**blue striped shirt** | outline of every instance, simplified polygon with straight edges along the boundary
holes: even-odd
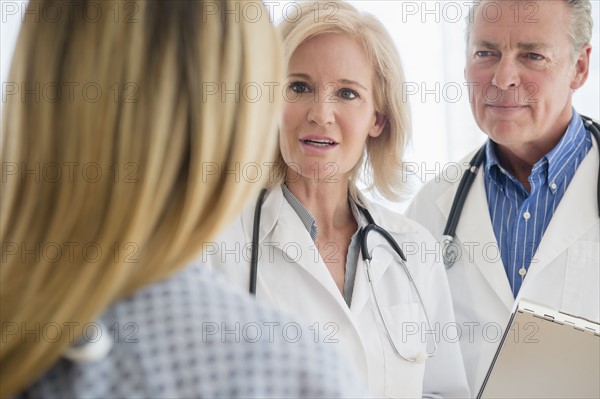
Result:
[[[584,127],[581,117],[573,109],[573,115],[566,132],[556,146],[534,165],[528,180],[531,187],[530,192],[514,177],[500,165],[495,152],[495,144],[489,140],[486,148],[485,185],[491,219],[501,256],[513,294],[516,297],[546,229],[580,163],[592,147],[591,135]]]

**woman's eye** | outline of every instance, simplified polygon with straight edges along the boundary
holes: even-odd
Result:
[[[340,92],[340,96],[344,99],[354,99],[358,97],[358,95],[355,91],[348,89],[342,89]]]
[[[289,84],[289,87],[293,92],[298,93],[306,93],[310,90],[307,84],[303,82],[293,82]]]

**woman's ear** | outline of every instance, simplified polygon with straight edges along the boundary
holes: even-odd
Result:
[[[369,136],[374,137],[378,137],[382,132],[388,120],[386,116],[384,114],[380,113],[376,113],[375,116],[375,122],[374,124],[371,128],[369,132]]]

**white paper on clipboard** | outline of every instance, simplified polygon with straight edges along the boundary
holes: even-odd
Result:
[[[600,398],[600,325],[594,322],[556,311],[543,305],[527,300],[521,300],[510,320],[499,347],[477,398]]]

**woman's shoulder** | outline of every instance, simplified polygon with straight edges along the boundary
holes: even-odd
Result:
[[[222,277],[200,264],[191,264],[169,278],[146,287],[110,307],[95,324],[106,326],[103,332],[110,338],[112,347],[107,356],[89,363],[78,363],[62,358],[51,370],[20,396],[81,397],[238,397],[277,396],[311,397],[324,392],[327,396],[338,397],[351,394],[353,388],[362,393],[360,381],[350,367],[339,368],[339,363],[345,363],[335,351],[320,347],[308,339],[310,334],[292,318],[252,299],[226,282]],[[322,373],[331,374],[324,379]]]
[[[174,361],[182,365],[193,365],[186,370],[177,369],[170,378],[191,381],[195,378],[204,381],[201,385],[188,388],[197,390],[207,397],[229,397],[270,396],[270,391],[278,397],[293,391],[292,396],[315,396],[321,388],[330,396],[340,396],[347,388],[329,383],[319,386],[320,373],[331,373],[329,380],[346,379],[351,376],[351,369],[346,369],[341,372],[334,371],[337,366],[337,353],[317,349],[315,344],[304,337],[309,336],[302,326],[291,317],[276,310],[270,306],[254,300],[246,293],[233,286],[219,274],[207,269],[201,264],[191,264],[171,279],[146,290],[138,296],[138,300],[150,295],[154,298],[151,302],[158,308],[153,316],[162,321],[166,329],[162,345],[175,352]],[[312,381],[313,387],[304,387],[304,377]],[[155,347],[160,345],[161,337],[156,337],[151,344]],[[147,306],[145,300],[142,306],[136,305],[135,310]],[[181,396],[182,392],[171,392],[177,396]],[[319,365],[310,370],[312,364]],[[360,390],[360,385],[356,383],[356,389]],[[169,345],[164,344],[165,340],[170,341]]]
[[[279,218],[284,199],[280,185],[267,190],[260,207],[256,207],[261,193],[256,193],[240,213],[234,217],[231,221],[217,236],[213,242],[224,243],[232,241],[241,242],[251,242],[253,229],[255,224],[255,215],[260,211],[260,228],[263,236],[266,231],[270,231]]]
[[[390,209],[380,204],[368,200],[367,204],[367,208],[371,213],[376,223],[393,234],[410,235],[422,238],[423,240],[430,241],[434,241],[434,238],[428,230],[420,224],[404,215]]]

